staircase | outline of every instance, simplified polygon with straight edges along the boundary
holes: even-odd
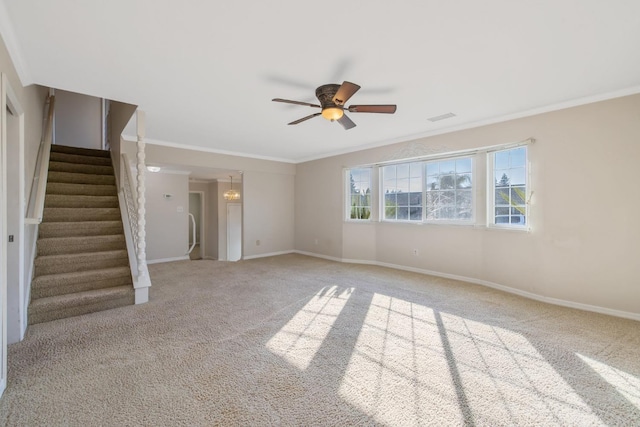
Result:
[[[31,289],[31,301],[28,312],[29,325],[134,304],[134,292],[111,159],[108,151],[52,145],[51,150],[43,219],[39,229],[34,277]]]

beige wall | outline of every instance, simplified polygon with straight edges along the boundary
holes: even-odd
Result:
[[[148,261],[169,260],[186,257],[188,249],[188,228],[189,224],[188,211],[188,194],[189,188],[188,175],[161,173],[146,173],[146,252]],[[171,198],[165,198],[164,194],[170,194]]]
[[[102,149],[102,114],[101,99],[96,97],[60,90],[56,90],[55,144],[84,148],[97,149]]]
[[[148,163],[194,166],[243,171],[243,181],[239,190],[242,196],[240,201],[243,205],[243,257],[252,257],[291,251],[294,249],[294,183],[296,168],[293,164],[174,148],[158,145],[146,144],[146,159]],[[222,197],[223,192],[229,188],[229,183],[219,182],[217,188],[218,234],[217,238],[219,243],[217,259],[226,259],[226,202]],[[135,143],[130,141],[122,141],[122,151],[128,153],[131,159],[135,152]],[[150,218],[153,213],[147,208],[147,217]],[[224,211],[224,217],[219,213]],[[255,244],[260,239],[260,245]]]
[[[504,286],[521,293],[526,292],[543,297],[640,315],[640,264],[637,260],[640,249],[640,192],[637,188],[637,164],[640,157],[640,94],[506,122],[328,158],[297,165],[295,196],[295,249],[336,258],[377,262],[469,278],[479,282]],[[524,140],[531,137],[537,141],[530,146],[532,204],[530,213],[531,233],[477,227],[405,224],[375,222],[360,224],[343,221],[343,168],[416,155],[468,149]],[[484,187],[475,192],[484,200]],[[478,217],[484,222],[485,213],[480,210]],[[418,249],[420,256],[413,256],[412,249]]]
[[[294,248],[294,176],[286,174],[280,174],[252,171],[245,171],[243,178],[243,257],[251,257],[268,254],[290,251]]]

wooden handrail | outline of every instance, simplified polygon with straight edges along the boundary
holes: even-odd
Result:
[[[42,221],[45,198],[51,147],[53,139],[53,122],[55,106],[55,96],[52,95],[48,97],[49,107],[45,127],[44,137],[40,147],[38,159],[39,165],[39,169],[36,170],[37,174],[34,178],[34,181],[37,180],[37,186],[34,209],[30,216],[25,219],[26,224],[40,224]]]

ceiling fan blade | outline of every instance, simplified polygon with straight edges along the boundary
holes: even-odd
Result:
[[[339,119],[336,121],[338,122],[342,125],[345,130],[348,130],[356,126],[356,125],[346,114],[342,114],[344,115]]]
[[[323,113],[316,113],[291,122],[287,124],[290,125],[295,125],[310,119],[322,114]]]
[[[359,85],[346,81],[345,80],[334,96],[332,100],[335,104],[341,106],[345,104],[349,98],[350,98],[360,89]]]
[[[396,112],[397,105],[352,105],[348,107],[348,111],[353,112],[378,113],[383,113],[392,114]]]
[[[300,105],[321,108],[322,108],[320,105],[303,102],[284,99],[279,98],[275,98],[271,101]]]

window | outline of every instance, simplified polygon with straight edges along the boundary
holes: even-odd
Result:
[[[382,169],[382,173],[384,205],[384,219],[389,220],[412,221],[422,221],[423,217],[422,213],[423,187],[422,172],[423,164],[418,162],[385,166]]]
[[[498,151],[492,154],[493,162],[493,224],[498,225],[524,227],[527,223],[527,207],[526,203],[527,185],[527,147],[521,147],[513,149]]]
[[[347,218],[354,220],[369,220],[371,215],[371,168],[356,168],[347,170],[347,177],[348,185]]]
[[[472,166],[472,157],[426,162],[426,220],[467,221],[473,221]]]

